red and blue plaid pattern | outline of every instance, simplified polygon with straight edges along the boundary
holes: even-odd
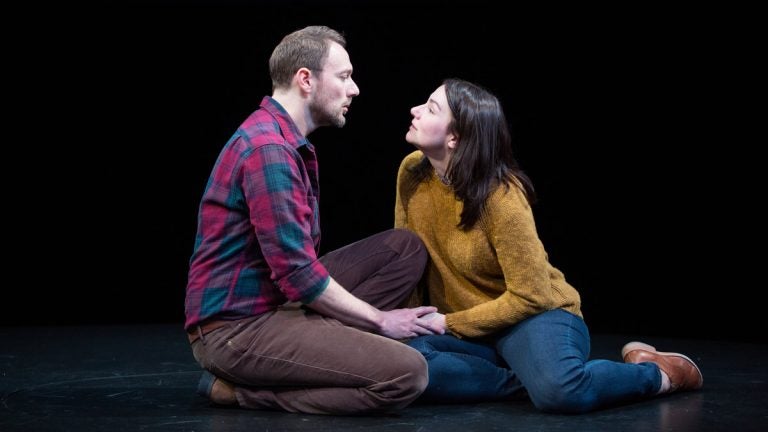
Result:
[[[314,147],[299,131],[285,110],[272,97],[264,97],[259,109],[247,118],[222,150],[210,176],[200,205],[196,240],[190,264],[185,307],[187,329],[206,320],[237,319],[253,316],[272,310],[287,301],[312,302],[325,288],[329,280],[328,272],[317,259],[320,237],[318,168]]]

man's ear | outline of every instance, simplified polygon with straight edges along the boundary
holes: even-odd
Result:
[[[299,68],[294,77],[294,78],[298,85],[301,90],[306,93],[311,93],[314,87],[313,83],[311,79],[313,75],[311,71],[307,68]]]

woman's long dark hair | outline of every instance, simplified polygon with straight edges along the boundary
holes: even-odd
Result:
[[[496,186],[503,185],[508,188],[512,185],[521,189],[529,203],[533,203],[535,199],[534,189],[530,179],[520,168],[513,155],[509,127],[499,100],[492,94],[478,85],[460,79],[446,79],[443,83],[446,91],[447,101],[453,116],[453,120],[449,127],[459,138],[445,174],[448,178],[456,196],[463,204],[463,209],[458,227],[465,230],[472,228],[480,218],[484,210],[487,199]],[[433,170],[426,156],[420,163],[413,167],[409,180],[404,184],[403,197],[406,203],[420,183],[430,178]]]

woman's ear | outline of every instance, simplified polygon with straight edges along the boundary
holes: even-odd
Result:
[[[446,138],[446,144],[447,148],[451,150],[455,150],[458,140],[458,136],[454,133],[449,133]]]

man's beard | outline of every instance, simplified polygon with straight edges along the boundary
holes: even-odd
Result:
[[[329,110],[327,101],[323,99],[318,100],[313,100],[309,106],[310,113],[314,122],[317,127],[331,125],[341,129],[345,124],[346,120],[342,113],[334,113]]]

